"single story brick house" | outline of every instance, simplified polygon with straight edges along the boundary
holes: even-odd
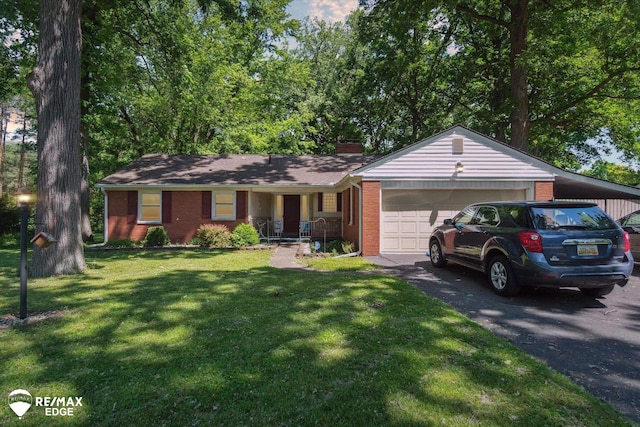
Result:
[[[432,229],[470,203],[497,200],[604,199],[640,199],[640,189],[568,172],[498,141],[459,125],[383,157],[364,156],[360,144],[337,144],[337,155],[146,155],[97,183],[105,198],[105,241],[125,238],[144,239],[148,226],[163,225],[172,242],[189,242],[201,224],[225,224],[231,231],[238,223],[251,223],[264,238],[341,238],[355,243],[363,255],[376,255],[382,253],[424,253],[427,248],[427,240]]]

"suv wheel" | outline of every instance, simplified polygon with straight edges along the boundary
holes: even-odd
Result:
[[[585,294],[586,295],[594,297],[599,297],[604,296],[610,294],[613,290],[615,285],[609,285],[599,288],[580,288],[581,292]]]
[[[514,296],[519,292],[520,288],[512,268],[507,258],[502,255],[497,255],[490,260],[488,272],[489,272],[489,278],[493,291],[502,296]]]
[[[433,266],[438,267],[444,267],[447,263],[447,262],[443,255],[441,247],[437,240],[434,239],[430,245],[430,259]]]

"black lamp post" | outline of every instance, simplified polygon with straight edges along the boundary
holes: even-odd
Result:
[[[29,207],[32,197],[32,195],[25,187],[18,190],[16,197],[21,209],[21,222],[20,245],[20,311],[19,318],[24,320],[27,316],[27,230]]]

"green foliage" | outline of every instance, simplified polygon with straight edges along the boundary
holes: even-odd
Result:
[[[326,245],[325,252],[336,254],[339,254],[343,253],[342,250],[342,245],[343,241],[338,239],[337,240],[333,240],[327,243]]]
[[[232,240],[231,233],[225,225],[213,224],[206,224],[199,227],[196,235],[199,242],[200,246],[211,248],[225,248],[231,246]]]
[[[331,253],[335,255],[342,254],[351,253],[355,252],[355,244],[351,242],[338,239],[337,240],[333,240],[327,243],[325,250],[325,252]]]
[[[232,245],[236,247],[246,247],[256,245],[259,243],[259,235],[256,229],[249,224],[243,223],[237,225],[233,231],[231,237]]]
[[[347,254],[352,253],[356,251],[356,247],[354,243],[352,242],[347,241],[343,241],[341,247],[342,245],[342,249],[343,253]]]
[[[170,240],[166,231],[163,226],[154,226],[148,228],[144,242],[144,247],[158,247],[165,246],[170,244]]]
[[[124,238],[126,239],[122,239],[110,240],[105,243],[104,247],[113,248],[131,248],[138,247],[142,245],[141,242],[139,242],[129,238]]]
[[[593,164],[590,170],[585,171],[584,174],[618,183],[632,186],[636,186],[640,184],[640,171],[629,168],[623,166],[600,160]]]
[[[9,234],[19,232],[20,228],[20,208],[16,206],[15,200],[6,193],[0,197],[0,235]]]

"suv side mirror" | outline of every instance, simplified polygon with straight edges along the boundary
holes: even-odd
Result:
[[[445,224],[443,225],[452,225],[453,223],[452,219],[445,219],[443,223]]]

